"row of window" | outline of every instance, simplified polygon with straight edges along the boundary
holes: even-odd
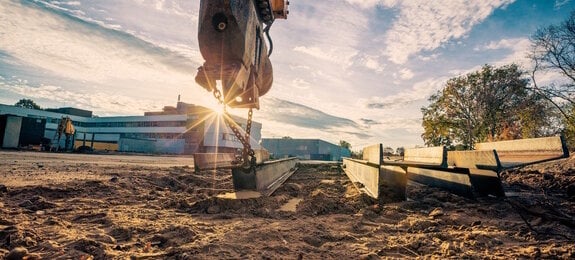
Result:
[[[177,133],[126,133],[120,135],[120,138],[125,138],[144,139],[181,139],[185,137],[181,134]]]
[[[186,121],[137,121],[135,122],[73,122],[74,126],[90,128],[107,127],[125,128],[134,127],[186,127]],[[54,118],[50,118],[46,120],[49,123],[58,124],[60,119]]]

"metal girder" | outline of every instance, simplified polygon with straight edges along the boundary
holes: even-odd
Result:
[[[297,158],[290,158],[264,162],[264,163],[256,167],[255,171],[251,171],[240,167],[232,168],[232,178],[235,190],[255,190],[260,192],[266,196],[270,195],[297,170],[296,166]]]

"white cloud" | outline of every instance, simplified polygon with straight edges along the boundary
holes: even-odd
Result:
[[[356,50],[352,48],[347,48],[335,47],[327,49],[315,46],[308,47],[304,46],[296,46],[293,50],[297,52],[303,53],[311,56],[315,58],[330,62],[331,63],[338,64],[344,67],[348,67],[352,65],[351,59],[358,54]]]
[[[28,86],[25,81],[18,81],[11,84],[0,81],[0,90],[15,93],[30,98],[45,100],[58,103],[90,110],[101,116],[112,115],[120,115],[118,114],[129,115],[142,114],[146,111],[153,111],[163,104],[156,104],[157,101],[149,99],[148,100],[110,93],[99,92],[97,93],[83,93],[71,91],[58,86],[44,85],[37,87]]]
[[[477,47],[473,50],[478,51],[507,50],[509,53],[508,55],[504,56],[499,60],[493,63],[496,65],[503,65],[513,63],[520,65],[526,68],[532,65],[528,57],[529,52],[531,47],[531,41],[527,38],[512,38],[510,39],[503,39],[499,41],[495,41],[491,42],[484,46]]]
[[[365,107],[372,109],[387,109],[404,107],[409,104],[413,104],[414,102],[419,101],[426,100],[429,96],[433,94],[438,90],[442,88],[445,83],[447,79],[445,78],[438,78],[434,79],[430,79],[420,82],[416,83],[412,88],[408,90],[404,90],[396,94],[382,97],[373,97],[366,100],[361,100]]]
[[[410,69],[404,68],[399,71],[399,78],[403,80],[408,80],[414,77],[414,73]]]
[[[387,7],[393,7],[397,5],[400,1],[398,0],[345,0],[348,2],[359,6],[363,8],[370,8],[379,5]]]
[[[395,6],[399,8],[399,13],[398,17],[394,22],[390,30],[386,32],[383,40],[385,47],[382,51],[392,62],[399,64],[403,64],[407,62],[409,57],[422,51],[432,51],[451,40],[459,39],[463,37],[477,24],[481,22],[485,19],[497,8],[503,7],[513,2],[515,0],[500,0],[470,1],[462,0],[440,1],[413,0],[400,2],[387,1],[385,6]]]

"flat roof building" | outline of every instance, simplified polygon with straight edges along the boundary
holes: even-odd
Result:
[[[270,152],[271,156],[278,159],[281,158],[292,157],[296,157],[300,159],[307,160],[339,161],[344,157],[350,157],[352,152],[348,149],[319,139],[304,139],[282,138],[262,138],[262,146]]]
[[[225,123],[222,117],[205,107],[178,102],[176,107],[165,107],[161,112],[146,112],[144,116],[128,116],[94,117],[91,111],[72,108],[67,108],[44,110],[37,110],[0,104],[0,114],[9,120],[0,121],[0,128],[3,124],[5,129],[0,129],[3,143],[9,143],[8,147],[2,144],[4,148],[13,147],[15,143],[23,146],[22,142],[13,140],[20,134],[15,133],[16,130],[21,131],[23,126],[16,118],[28,118],[45,122],[43,129],[35,131],[43,131],[42,135],[44,139],[53,140],[56,135],[58,124],[62,117],[69,117],[72,121],[76,131],[73,137],[75,148],[84,145],[91,146],[97,150],[115,150],[125,152],[160,153],[171,154],[191,154],[199,152],[233,152],[237,149],[241,149],[242,145]],[[253,122],[251,130],[251,145],[255,148],[259,147],[259,142],[261,138],[261,123]],[[246,126],[246,119],[232,116],[233,120],[242,127]],[[5,138],[8,132],[10,137]]]

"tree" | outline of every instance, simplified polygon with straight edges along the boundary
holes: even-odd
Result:
[[[383,150],[383,155],[386,156],[392,156],[394,154],[394,150],[393,148],[388,146],[389,147],[384,147]]]
[[[537,30],[535,34],[531,36],[532,49],[530,57],[534,64],[531,76],[533,82],[532,87],[534,91],[542,95],[547,101],[553,105],[563,118],[562,123],[564,134],[574,137],[571,133],[575,128],[575,114],[573,108],[575,105],[575,11],[570,14],[568,19],[557,25],[551,25]],[[549,72],[558,74],[560,80],[546,85],[539,85],[536,79],[538,75]],[[575,141],[572,137],[567,139],[571,147],[575,146]]]
[[[352,147],[350,143],[344,140],[340,140],[339,144],[340,146],[340,147],[349,149],[350,150],[351,150],[351,146]]]
[[[398,147],[396,150],[396,154],[400,156],[404,156],[405,150],[405,148],[403,147]]]
[[[41,110],[41,107],[34,102],[33,100],[29,99],[21,99],[13,106],[27,108],[32,109]]]
[[[426,145],[431,146],[446,145],[450,150],[460,146],[466,149],[473,149],[475,143],[480,142],[535,137],[541,136],[547,119],[548,105],[539,95],[527,90],[528,80],[525,76],[525,72],[521,71],[517,65],[513,64],[497,68],[487,65],[475,72],[448,80],[444,89],[429,98],[430,106],[422,108],[424,133],[422,137]]]

